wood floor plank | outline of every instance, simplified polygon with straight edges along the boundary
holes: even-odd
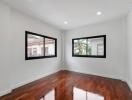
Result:
[[[126,83],[120,80],[119,80],[108,78],[92,75],[85,74],[69,71],[67,71],[63,70],[43,78],[35,81],[31,83],[18,88],[12,91],[11,93],[4,96],[0,98],[0,100],[40,100],[40,98],[44,96],[50,91],[54,89],[55,89],[55,100],[73,100],[73,88],[75,87],[89,92],[98,94],[104,97],[105,99],[106,100],[132,100],[132,93],[130,89]]]

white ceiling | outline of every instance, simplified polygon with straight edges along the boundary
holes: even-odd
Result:
[[[132,0],[2,0],[4,1],[10,5],[23,12],[30,15],[40,19],[46,22],[63,30],[67,30],[78,27],[90,24],[96,23],[102,21],[108,20],[126,15],[132,4]],[[97,16],[96,13],[99,11],[103,12],[101,16]],[[64,21],[68,21],[69,23],[66,25],[65,26]]]

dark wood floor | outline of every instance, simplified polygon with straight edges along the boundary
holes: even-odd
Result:
[[[39,100],[46,94],[53,89],[55,89],[55,100],[73,100],[73,87],[75,87],[89,92],[98,94],[104,97],[105,99],[106,100],[132,100],[132,95],[130,90],[128,86],[125,82],[118,80],[96,76],[84,74],[68,71],[60,71],[56,73],[41,79],[26,85],[16,89],[12,91],[12,93],[6,95],[0,98],[0,100]]]

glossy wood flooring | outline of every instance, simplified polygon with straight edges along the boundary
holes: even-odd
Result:
[[[68,71],[60,71],[56,73],[31,83],[16,89],[12,91],[13,92],[9,94],[0,98],[0,100],[40,100],[40,98],[44,97],[49,91],[54,90],[55,90],[55,100],[74,100],[73,97],[73,88],[75,87],[89,92],[98,94],[104,97],[104,100],[132,100],[132,95],[130,90],[128,86],[125,82],[118,80],[107,78],[102,77],[98,76],[84,74]]]

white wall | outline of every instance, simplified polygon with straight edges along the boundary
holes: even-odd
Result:
[[[119,18],[121,19],[117,19],[106,22],[86,26],[76,29],[66,32],[65,37],[65,69],[71,70],[74,71],[81,72],[85,73],[98,75],[108,77],[120,79],[125,80],[126,78],[126,74],[125,76],[126,70],[126,58],[125,49],[126,51],[125,44],[126,39],[125,41],[126,35],[125,37],[126,26],[126,22],[125,18]],[[107,53],[106,58],[92,58],[76,57],[72,57],[72,38],[86,37],[90,36],[103,35],[106,34],[107,36],[107,40],[106,38],[107,43],[106,44],[107,46],[106,51]]]
[[[130,86],[132,90],[132,10],[131,10],[128,15],[127,20],[127,43],[128,57],[128,68],[127,72],[128,76],[127,80],[129,85],[130,85]]]
[[[0,57],[1,55],[0,62],[0,95],[2,95],[8,92],[10,92],[11,89],[15,88],[24,84],[32,81],[50,74],[57,71],[61,69],[62,60],[61,59],[61,32],[57,29],[41,22],[41,21],[35,19],[27,15],[21,13],[0,2],[0,49]],[[50,58],[35,60],[25,61],[25,30],[26,30],[38,33],[57,38],[58,46],[57,50],[58,52],[57,58]]]
[[[59,30],[31,17],[13,9],[0,2],[0,48],[1,46],[0,53],[0,57],[1,55],[0,62],[0,95],[2,95],[6,93],[11,91],[12,89],[27,83],[45,76],[57,71],[61,69],[73,70],[74,71],[98,75],[115,78],[125,80],[127,79],[129,84],[132,84],[132,67],[132,63],[130,62],[132,58],[131,46],[132,40],[131,41],[132,35],[131,36],[132,31],[131,27],[132,25],[132,11],[129,15],[128,20],[128,36],[127,34],[128,42],[127,40],[128,45],[127,47],[129,51],[128,53],[129,63],[129,69],[127,68],[126,45],[126,22],[125,18],[117,19],[101,23],[86,26],[66,32],[61,33]],[[58,53],[57,58],[53,58],[41,59],[37,60],[25,61],[25,30],[31,31],[53,37],[57,38],[58,46],[57,55]],[[72,57],[72,38],[82,37],[89,36],[102,35],[104,34],[108,35],[107,36],[107,58],[94,58]]]

